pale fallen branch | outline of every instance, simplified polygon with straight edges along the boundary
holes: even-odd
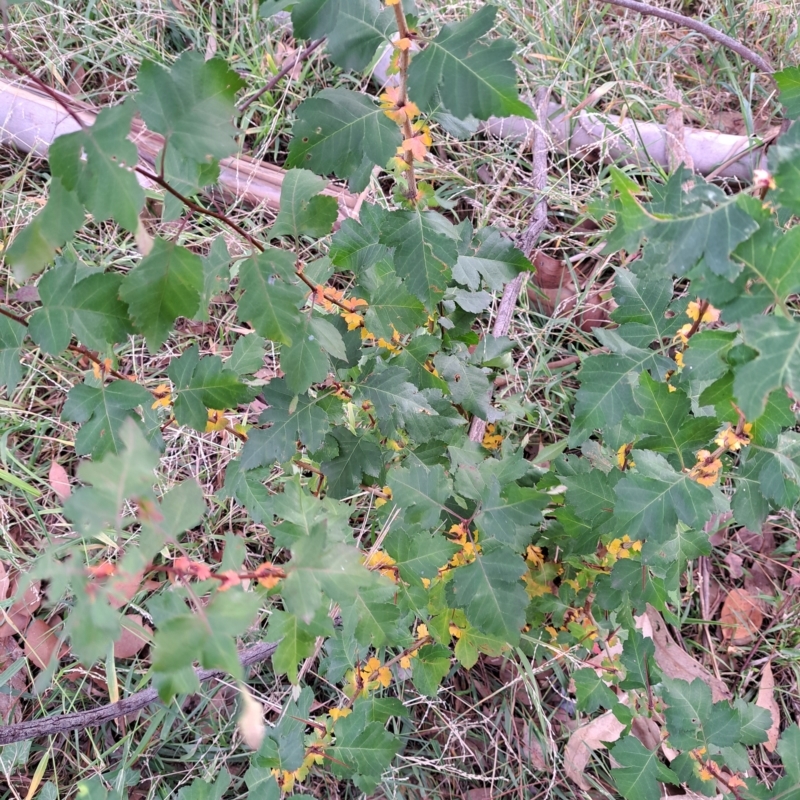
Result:
[[[0,142],[13,145],[23,151],[46,157],[50,145],[58,136],[78,130],[78,123],[70,117],[58,101],[22,81],[0,77]],[[278,210],[281,187],[285,171],[277,166],[256,160],[246,155],[240,155],[221,160],[218,186],[225,195],[240,199],[249,206],[256,207],[263,205],[272,210]],[[131,138],[136,143],[141,161],[152,168],[163,143],[163,136],[147,130],[140,120],[134,119]],[[353,216],[359,198],[340,187],[331,184],[323,193],[337,198],[340,204],[340,214],[344,217]],[[63,99],[75,112],[85,125],[92,125],[98,111],[64,94]]]

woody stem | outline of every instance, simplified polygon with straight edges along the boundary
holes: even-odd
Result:
[[[400,82],[400,91],[397,105],[402,108],[408,101],[407,88],[408,70],[410,58],[409,47],[400,50],[399,68]],[[408,194],[408,199],[415,204],[417,195],[417,185],[414,167],[414,158],[412,150],[404,150],[404,159],[407,166]],[[402,3],[398,2],[393,6],[398,32],[401,40],[409,38],[409,33],[402,7]],[[413,138],[413,131],[410,119],[406,114],[402,127],[404,140],[409,140]]]

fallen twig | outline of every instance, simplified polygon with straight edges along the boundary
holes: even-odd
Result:
[[[264,86],[242,102],[238,107],[239,113],[244,113],[250,105],[266,93],[272,90],[282,78],[289,74],[294,68],[325,42],[325,36],[312,42],[292,59],[287,62],[276,75],[271,78]]]
[[[159,700],[157,690],[152,687],[131,695],[115,703],[110,703],[95,709],[67,714],[48,716],[41,719],[0,727],[0,745],[68,732],[74,730],[97,726],[125,715],[134,713]],[[239,654],[240,663],[245,667],[250,666],[270,658],[277,648],[278,643],[258,643],[244,649]],[[199,682],[204,682],[228,675],[222,670],[195,669]]]
[[[705,23],[695,19],[667,9],[656,7],[638,0],[597,0],[597,2],[606,3],[626,8],[648,16],[654,16],[691,29],[735,52],[764,72],[770,74],[774,72],[773,68],[767,61],[752,50],[738,41]]]

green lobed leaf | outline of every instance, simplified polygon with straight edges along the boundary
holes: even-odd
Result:
[[[87,485],[77,489],[65,502],[64,511],[78,532],[86,536],[96,535],[108,527],[115,527],[123,512],[126,499],[135,497],[140,500],[154,500],[153,486],[155,479],[154,471],[159,462],[158,453],[149,445],[133,419],[121,424],[118,431],[119,447],[117,452],[106,450],[104,455],[91,462],[82,462],[77,473],[80,480]],[[141,389],[134,384],[129,385]]]
[[[340,0],[303,0],[295,2],[291,16],[294,36],[304,39],[320,38],[330,33],[335,26]]]
[[[390,36],[396,29],[394,14],[391,8],[385,7],[377,0],[339,0],[335,27],[326,31],[328,37],[327,46],[332,61],[343,69],[356,70],[363,70],[374,56],[379,46],[389,42]]]
[[[163,135],[168,153],[174,151],[179,155],[198,164],[207,164],[236,152],[237,147],[232,119],[235,113],[235,94],[244,87],[243,79],[221,59],[205,60],[201,52],[186,50],[168,70],[148,60],[143,61],[137,77],[138,93],[136,97],[137,106],[148,128]]]
[[[619,702],[616,696],[594,669],[584,668],[571,673],[575,686],[578,709],[587,713],[593,713],[602,707],[608,709],[612,708]]]
[[[550,503],[550,496],[531,488],[511,484],[501,489],[499,481],[493,476],[481,498],[480,512],[475,518],[475,524],[480,533],[481,544],[493,540],[508,545],[518,552],[522,551],[532,539],[537,527],[543,520],[542,510]]]
[[[401,578],[406,582],[421,586],[421,578],[432,579],[437,576],[438,570],[446,565],[452,557],[460,548],[440,534],[427,532],[418,527],[404,530],[391,529],[384,543],[385,550],[394,560]]]
[[[192,317],[198,309],[203,285],[203,268],[201,259],[189,250],[157,237],[149,254],[124,277],[119,293],[120,297],[128,306],[131,318],[136,327],[146,338],[149,350],[154,353],[161,347],[169,334],[178,316]]]
[[[420,693],[434,698],[442,682],[449,672],[451,663],[451,652],[449,648],[439,644],[428,644],[419,649],[417,656],[412,661],[412,679],[415,687]]]
[[[426,322],[428,316],[425,307],[421,301],[408,292],[404,284],[394,275],[390,275],[381,280],[378,286],[369,296],[369,303],[365,316],[365,327],[376,336],[390,342],[395,331],[402,335],[409,334]]]
[[[76,231],[83,225],[85,216],[83,206],[76,193],[67,190],[60,179],[54,177],[51,182],[48,200],[41,212],[16,236],[6,252],[6,260],[13,267],[15,279],[20,283],[39,272],[55,258],[57,250],[73,238]]]
[[[780,93],[780,100],[786,111],[787,116],[791,118],[796,118],[800,117],[800,67],[788,67],[774,74],[774,79],[778,86]]]
[[[313,319],[302,314],[299,325],[292,331],[292,341],[281,348],[280,365],[284,373],[287,388],[295,394],[299,395],[308,391],[312,384],[324,382],[330,370],[330,359],[321,345]]]
[[[675,526],[679,520],[691,528],[701,530],[716,509],[715,498],[710,490],[693,480],[688,473],[675,471],[662,456],[654,452],[634,450],[633,455],[637,469],[624,475],[615,486],[617,501],[614,511],[614,529],[621,534],[627,533],[633,539],[642,539],[662,543],[676,536]]]
[[[288,345],[300,334],[305,320],[298,309],[306,294],[302,288],[277,276],[286,276],[295,272],[291,253],[273,248],[267,248],[264,252],[243,262],[239,274],[239,286],[243,293],[238,302],[237,316],[240,321],[249,322],[258,334],[273,341]]]
[[[434,357],[434,365],[441,376],[447,383],[452,401],[463,407],[467,411],[490,423],[495,422],[503,417],[503,413],[491,405],[491,384],[488,377],[489,369],[485,370],[466,363],[456,356],[442,353]]]
[[[408,75],[410,97],[422,108],[430,111],[441,103],[455,118],[464,119],[471,116],[483,120],[493,116],[503,117],[515,115],[533,119],[534,115],[530,107],[518,98],[516,70],[510,59],[515,49],[514,42],[500,39],[492,41],[489,45],[478,44],[477,40],[491,30],[497,10],[495,6],[485,5],[465,20],[445,25],[436,37],[418,54],[411,60]]]
[[[406,523],[417,524],[426,528],[435,527],[443,510],[446,511],[445,502],[452,492],[452,485],[442,466],[426,467],[418,465],[410,468],[402,467],[394,468],[388,472],[387,482],[391,489],[394,502],[403,510]]]
[[[297,452],[297,443],[299,439],[312,453],[320,449],[330,428],[329,416],[320,403],[325,399],[324,394],[314,398],[307,395],[296,396],[287,388],[285,380],[278,379],[270,382],[263,390],[263,397],[270,406],[259,418],[259,424],[272,424],[269,428],[252,430],[242,452],[241,462],[244,470],[288,460]]]
[[[634,399],[640,410],[639,414],[626,416],[626,423],[633,432],[644,435],[636,443],[635,447],[665,453],[676,468],[685,469],[694,465],[696,451],[708,445],[717,432],[718,424],[714,418],[695,418],[690,415],[691,403],[684,392],[663,382],[656,382],[646,371],[641,373],[638,383],[634,388]]]
[[[470,249],[466,254],[460,253],[453,269],[453,279],[474,290],[479,288],[481,280],[493,291],[502,291],[505,285],[516,277],[521,272],[533,270],[533,264],[497,229],[490,226],[481,229],[476,233]]]
[[[107,383],[92,383],[88,377],[85,383],[76,385],[70,390],[62,411],[62,419],[82,424],[75,441],[75,452],[79,455],[91,454],[94,459],[101,459],[105,453],[119,453],[123,445],[121,433],[124,421],[138,418],[132,413],[137,407],[152,404],[152,396],[142,385],[126,380],[118,380]]]
[[[279,212],[275,222],[269,232],[271,237],[290,235],[297,241],[303,236],[318,238],[330,233],[338,213],[338,204],[335,197],[319,194],[327,187],[327,182],[305,169],[290,169],[282,180]]]
[[[58,137],[50,147],[48,158],[54,176],[60,178],[66,190],[75,191],[97,223],[111,218],[129,232],[136,232],[139,225],[139,214],[144,204],[144,191],[138,182],[134,170],[139,158],[136,146],[129,138],[132,118],[137,109],[132,102],[101,110],[92,125],[74,133]]]
[[[56,355],[66,349],[74,333],[78,339],[90,347],[102,350],[109,344],[123,341],[132,331],[126,306],[118,297],[122,279],[118,273],[95,273],[87,275],[76,275],[76,264],[68,263],[46,273],[39,282],[38,287],[42,306],[33,313],[29,321],[29,332],[34,341],[46,352]]]
[[[321,175],[334,173],[338,178],[348,178],[351,191],[360,192],[367,186],[373,165],[385,166],[394,155],[402,137],[398,128],[371,99],[359,93],[345,89],[325,89],[305,101],[299,106],[286,164],[287,168],[303,167]]]
[[[336,725],[336,745],[329,750],[333,758],[331,769],[337,777],[351,777],[362,792],[371,793],[378,784],[383,771],[387,769],[400,747],[400,738],[386,731],[382,722],[366,722],[364,714],[356,703],[352,714],[339,720]]]
[[[651,183],[650,188],[654,195],[654,201],[644,206],[635,198],[640,188],[615,168],[612,173],[614,183],[620,194],[621,202],[618,213],[618,229],[609,240],[609,247],[624,246],[628,249],[635,249],[643,237],[647,240],[644,257],[637,271],[658,269],[659,274],[682,275],[702,260],[712,274],[734,279],[742,267],[729,258],[735,248],[757,230],[758,224],[740,205],[735,195],[731,198],[719,189],[695,178],[692,190],[684,192],[682,188],[688,178],[684,169],[677,170],[663,187]]]
[[[332,237],[329,256],[334,265],[343,270],[348,270],[361,277],[370,268],[381,262],[390,264],[390,249],[379,241],[381,227],[385,212],[381,207],[366,202],[361,208],[358,221],[346,218]]]
[[[581,386],[577,394],[574,412],[575,416],[569,437],[571,443],[579,444],[589,438],[596,427],[602,429],[618,424],[626,414],[635,414],[640,410],[634,398],[634,388],[641,372],[652,363],[653,353],[649,350],[632,348],[624,354],[608,354],[587,357],[583,362],[580,374]]]
[[[375,479],[380,475],[383,465],[381,451],[374,439],[366,434],[357,436],[343,427],[332,429],[329,435],[336,443],[339,452],[335,458],[323,462],[320,467],[327,480],[327,493],[330,497],[339,498],[345,497],[359,488],[364,474]]]
[[[0,386],[5,386],[7,396],[11,398],[23,375],[21,355],[23,343],[26,335],[26,329],[24,325],[5,316],[0,316]]]
[[[214,297],[220,294],[228,289],[230,278],[230,264],[231,258],[223,236],[216,236],[207,255],[202,258],[203,272],[203,286],[199,306],[195,318],[201,321],[209,321],[208,308]]]
[[[800,392],[800,323],[792,319],[774,316],[749,318],[742,322],[742,332],[745,343],[759,352],[759,356],[735,370],[734,393],[738,404],[747,419],[754,419],[761,415],[766,405],[767,396],[775,389],[789,388],[795,396]]]
[[[193,344],[180,357],[172,361],[167,372],[178,393],[173,405],[174,414],[178,424],[187,425],[201,432],[205,431],[208,420],[208,409],[219,410],[232,409],[239,405],[252,399],[253,393],[250,387],[240,381],[239,376],[233,371],[224,367],[221,359],[217,356],[208,356],[200,357],[198,344]]]
[[[354,399],[368,401],[374,408],[381,432],[387,435],[394,435],[395,426],[404,427],[408,418],[421,414],[439,416],[415,385],[408,381],[409,372],[401,367],[390,366],[382,371],[373,373],[363,382],[355,386]]]
[[[272,658],[272,664],[277,674],[285,674],[293,684],[297,684],[297,669],[300,662],[312,654],[317,636],[329,636],[333,633],[332,623],[329,617],[323,614],[319,620],[314,620],[309,624],[305,624],[295,616],[286,612],[276,610],[271,613],[266,636],[267,642],[280,642]]]
[[[253,333],[241,336],[237,340],[230,356],[225,362],[225,367],[240,376],[250,375],[256,372],[264,366],[266,351],[266,341],[261,337]]]
[[[403,279],[405,287],[424,304],[431,313],[443,295],[452,275],[452,268],[458,257],[457,244],[458,230],[441,215],[433,211],[409,211],[397,210],[384,213],[381,220],[380,242],[394,249],[394,263],[397,275]]]
[[[650,751],[634,736],[630,735],[622,739],[612,747],[611,752],[615,760],[620,766],[610,771],[613,779],[624,800],[649,800],[660,795],[661,791],[659,783],[669,783],[675,785],[681,785],[678,776],[660,760],[658,749]]]
[[[505,545],[491,543],[470,563],[455,570],[452,581],[447,585],[448,598],[454,608],[463,608],[468,621],[482,633],[500,638],[513,646],[518,643],[521,629],[525,623],[525,613],[528,603],[528,596],[520,579],[526,570],[524,561]]]

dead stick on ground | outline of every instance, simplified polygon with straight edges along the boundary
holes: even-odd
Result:
[[[710,40],[721,44],[750,62],[763,72],[771,74],[775,69],[762,57],[738,41],[705,23],[687,16],[666,9],[660,8],[635,0],[598,0],[598,2],[607,3],[629,9],[641,14],[660,18],[681,26],[687,27],[701,34]]]
[[[159,700],[157,690],[151,687],[136,693],[115,703],[111,703],[95,709],[67,714],[50,716],[35,720],[7,726],[0,726],[0,745],[68,732],[73,730],[96,726],[128,714],[134,713]],[[246,648],[239,653],[240,663],[245,667],[252,665],[270,658],[277,648],[278,643],[259,643]],[[228,676],[224,670],[198,670],[194,670],[200,682]]]
[[[325,36],[314,41],[296,55],[294,59],[288,60],[281,70],[266,83],[263,87],[247,98],[239,105],[238,110],[240,113],[244,113],[250,105],[266,93],[272,90],[282,78],[289,74],[299,64],[313,53],[318,48],[325,42]]]
[[[534,130],[532,147],[533,163],[532,185],[534,196],[538,198],[533,210],[531,221],[519,238],[518,245],[528,259],[532,260],[534,251],[547,220],[547,206],[544,197],[547,186],[547,167],[548,149],[546,125],[549,90],[541,89],[536,94],[537,123]],[[505,287],[492,331],[493,336],[500,337],[507,335],[520,291],[528,274],[523,271]],[[482,442],[486,427],[486,422],[478,417],[473,417],[469,433],[470,441]]]

